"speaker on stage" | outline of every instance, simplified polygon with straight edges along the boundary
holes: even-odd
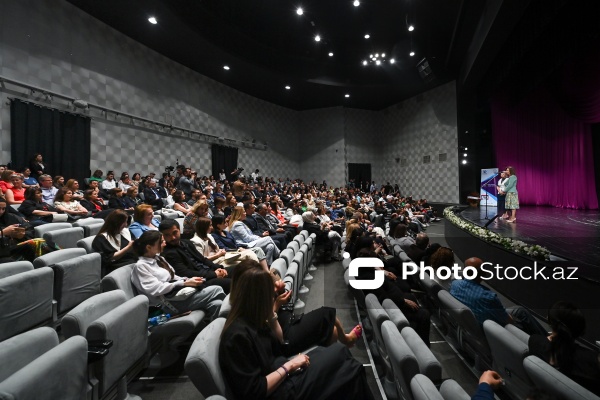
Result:
[[[488,221],[484,226],[484,228],[486,228],[492,223],[499,217],[499,214],[496,214],[493,218]]]

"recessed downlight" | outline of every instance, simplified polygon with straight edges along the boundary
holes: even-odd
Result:
[[[346,95],[343,97],[348,98],[350,97],[350,94],[344,94]]]
[[[153,16],[151,17],[149,17],[148,20],[151,24],[157,24],[157,19]]]
[[[290,90],[292,88],[288,85],[286,85],[285,88],[286,90]]]
[[[412,50],[409,54],[411,57],[415,55],[415,52],[413,51]]]
[[[321,40],[321,39],[320,35],[316,35],[314,38],[314,39],[316,42],[320,42]]]
[[[228,70],[230,70],[230,67],[228,65],[224,65],[223,68],[223,69]]]
[[[370,37],[370,35],[369,34],[365,34],[364,37],[365,39],[369,39]]]
[[[296,11],[297,14],[299,15],[303,15],[304,11],[301,7],[298,7]]]
[[[355,0],[353,3],[354,6],[356,7],[360,6],[360,2],[359,0]]]
[[[413,25],[409,25],[408,27],[408,31],[412,32],[415,29]]]
[[[390,63],[393,64],[395,63],[395,59],[391,58],[393,59],[390,59]]]
[[[329,52],[328,55],[329,57],[333,57],[334,53],[333,52]]]

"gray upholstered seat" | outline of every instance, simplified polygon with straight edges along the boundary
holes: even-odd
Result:
[[[470,400],[471,396],[455,381],[451,379],[447,379],[449,380],[444,381],[440,387],[440,393],[444,400]]]
[[[299,250],[300,246],[298,242],[294,240],[290,242],[289,242],[286,248],[289,249],[293,250],[294,254],[295,255]]]
[[[426,376],[422,374],[416,374],[412,379],[410,383],[410,387],[415,400],[444,400],[442,396],[438,391],[432,381]]]
[[[441,382],[442,376],[442,367],[441,365],[435,356],[412,327],[409,326],[402,329],[401,334],[417,360],[419,367],[419,372],[427,377],[432,381],[436,383]]]
[[[600,398],[563,374],[547,363],[536,356],[527,356],[523,363],[525,369],[528,375],[535,385],[537,387],[545,388],[551,392],[558,395],[566,400],[598,400]]]
[[[349,267],[352,260],[349,256],[348,257],[344,257],[342,261],[342,265],[344,270],[347,270]]]
[[[46,266],[51,266],[62,261],[87,254],[85,250],[81,248],[71,248],[69,249],[64,249],[52,252],[36,258],[33,262],[34,269],[40,268]]]
[[[299,234],[303,236],[305,240],[309,237],[309,234],[307,230],[303,230],[300,232],[301,233]]]
[[[92,245],[94,238],[95,240],[95,235],[91,236],[89,236],[79,240],[77,243],[77,247],[82,248],[89,254],[94,252]]]
[[[175,219],[179,225],[179,229],[181,230],[183,229],[184,221],[185,218],[175,218]]]
[[[470,309],[451,295],[448,291],[442,290],[438,292],[438,297],[440,301],[442,313],[446,313],[446,318],[449,323],[453,322],[457,324],[457,335],[460,348],[467,356],[474,360],[475,366],[478,370],[482,371],[491,368],[491,353],[486,339],[481,326]]]
[[[440,317],[439,313],[440,311],[440,301],[438,297],[438,294],[443,288],[439,283],[434,280],[426,273],[420,281],[421,285],[424,289],[426,293],[428,303],[430,303],[430,310],[437,310],[437,316]]]
[[[390,320],[394,323],[400,332],[402,332],[402,329],[410,325],[406,317],[403,313],[394,302],[390,299],[385,299],[382,304],[385,311],[388,315]]]
[[[54,299],[57,304],[57,314],[59,317],[85,300],[101,292],[100,288],[101,272],[101,257],[99,253],[92,253],[62,261],[53,265],[54,273]]]
[[[59,344],[57,333],[52,328],[44,327],[25,332],[0,343],[0,357],[3,361],[0,365],[0,399],[32,399],[51,400],[58,399],[77,400],[85,398],[88,387],[87,364],[87,341],[82,337],[73,337]]]
[[[491,350],[493,364],[492,366],[495,371],[501,371],[504,383],[503,389],[515,398],[526,398],[527,394],[534,386],[527,374],[523,366],[523,361],[529,354],[528,345],[520,340],[506,329],[495,322],[491,320],[486,320],[483,326],[485,335]]]
[[[505,329],[509,331],[512,334],[518,339],[524,343],[528,345],[530,335],[517,327],[513,324],[507,324],[506,326],[505,324]]]
[[[305,243],[300,247],[299,252],[303,254],[303,260],[302,271],[304,274],[304,280],[312,280],[313,278],[309,273],[308,269],[311,263],[310,256],[310,251],[306,243]],[[295,257],[299,255],[297,253]]]
[[[53,281],[54,273],[51,268],[40,268],[10,276],[0,279],[0,326],[0,341],[4,340],[25,331],[41,325],[50,325],[53,320]]]
[[[84,231],[84,237],[93,236],[97,234],[104,223],[104,220],[96,218],[85,218],[76,221],[73,223],[73,227],[82,227]]]
[[[279,274],[282,278],[286,276],[287,272],[287,264],[285,260],[286,259],[279,258],[275,260],[274,260],[270,267],[272,269],[273,269],[277,270]]]
[[[65,222],[54,222],[36,226],[34,229],[34,237],[38,238],[42,238],[44,234],[44,233],[56,230],[71,228],[73,226],[69,223]]]
[[[419,373],[419,366],[416,358],[410,349],[408,345],[394,324],[390,321],[385,321],[382,325],[382,336],[387,349],[391,366],[392,366],[393,374],[398,392],[402,398],[409,400],[413,399],[412,392],[410,386],[413,377]]]
[[[304,274],[305,272],[304,268],[305,266],[305,254],[299,250],[294,257],[293,262],[292,260],[292,265],[296,264],[298,269],[297,274],[295,280],[297,280],[296,285],[299,291],[298,293],[303,293],[299,290],[302,290],[303,281],[306,279]],[[288,269],[292,267],[290,266]]]
[[[386,347],[383,338],[381,331],[381,326],[385,321],[389,321],[389,317],[375,295],[371,293],[367,295],[365,300],[366,304],[367,312],[373,331],[373,339],[369,344],[377,369],[378,374],[383,378],[382,381],[385,393],[390,397],[396,398],[396,388],[394,382],[394,378]]]
[[[194,310],[190,314],[174,319],[167,321],[166,323],[152,328],[150,336],[150,345],[152,353],[159,352],[162,359],[174,356],[168,347],[169,342],[175,338],[186,338],[193,332],[199,330],[206,313],[201,310]],[[104,277],[101,282],[102,291],[107,292],[121,289],[128,299],[134,298],[138,294],[131,281],[131,276],[134,264],[130,264],[116,269]]]
[[[27,261],[18,261],[12,262],[4,263],[0,265],[0,279],[6,277],[18,274],[19,273],[28,271],[33,270],[33,266],[31,262]]]
[[[299,246],[303,246],[301,245],[304,244],[305,238],[302,234],[299,234],[294,237],[293,241],[295,241],[297,242]]]
[[[291,301],[294,305],[294,309],[300,309],[305,307],[305,303],[298,298],[300,277],[299,276],[299,265],[295,260],[287,270],[286,275],[284,281],[291,281],[293,289],[292,290],[292,297]]]
[[[294,257],[295,253],[293,249],[287,248],[283,250],[282,250],[280,254],[279,258],[285,260],[286,264],[286,267],[289,267]]]
[[[218,315],[219,318],[227,318],[228,315],[231,309],[231,304],[229,300],[229,294],[227,294],[223,300]]]
[[[131,376],[140,371],[145,361],[148,336],[147,329],[148,299],[141,295],[128,300],[124,292],[117,290],[90,297],[63,317],[62,329],[63,333],[67,338],[79,335],[87,338],[88,342],[112,340],[113,344],[107,355],[94,362],[94,375],[98,380],[98,393],[101,398],[111,397],[116,394],[117,399],[124,399],[127,394],[127,373]]]
[[[44,240],[53,242],[63,249],[72,248],[77,248],[77,241],[84,238],[84,231],[82,227],[72,227],[70,228],[56,230],[44,233],[43,236]]]
[[[226,320],[223,318],[217,318],[201,331],[195,339],[188,353],[185,363],[185,369],[187,374],[192,382],[204,397],[215,395],[221,395],[231,399],[233,396],[225,383],[224,377],[221,371],[218,354],[219,350],[221,334]]]
[[[305,244],[308,248],[307,257],[307,271],[313,271],[317,269],[315,265],[314,264],[314,259],[316,244],[315,240],[311,237],[309,236],[305,241],[304,246]]]

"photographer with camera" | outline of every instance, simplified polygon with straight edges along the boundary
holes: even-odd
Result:
[[[179,179],[177,186],[176,184],[177,189],[182,190],[185,194],[187,198],[191,198],[193,190],[198,188],[196,181],[196,174],[192,172],[191,168],[187,167],[186,169],[184,166],[183,175]]]

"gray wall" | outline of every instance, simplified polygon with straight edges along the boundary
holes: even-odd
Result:
[[[413,99],[379,112],[351,109],[341,107],[297,112],[252,97],[207,78],[160,55],[112,29],[63,0],[0,0],[0,76],[15,80],[139,116],[226,138],[268,143],[268,152],[240,147],[238,164],[248,170],[260,169],[263,176],[286,177],[322,181],[338,187],[346,181],[346,163],[372,163],[373,180],[399,182],[404,190],[419,196],[427,195],[431,201],[458,202],[458,161],[456,151],[456,104],[454,84],[445,85]],[[191,165],[203,175],[211,172],[210,144],[183,138],[173,138],[125,124],[114,124],[111,119],[93,118],[91,169],[137,172],[161,172],[166,165],[173,165],[176,159]],[[0,90],[0,161],[10,161],[10,114],[6,99],[14,93]],[[402,168],[392,158],[404,154],[411,159],[410,167]],[[433,163],[424,166],[415,161],[426,154],[431,154]],[[437,152],[448,153],[448,162],[437,164]],[[61,108],[56,100],[48,105]]]

